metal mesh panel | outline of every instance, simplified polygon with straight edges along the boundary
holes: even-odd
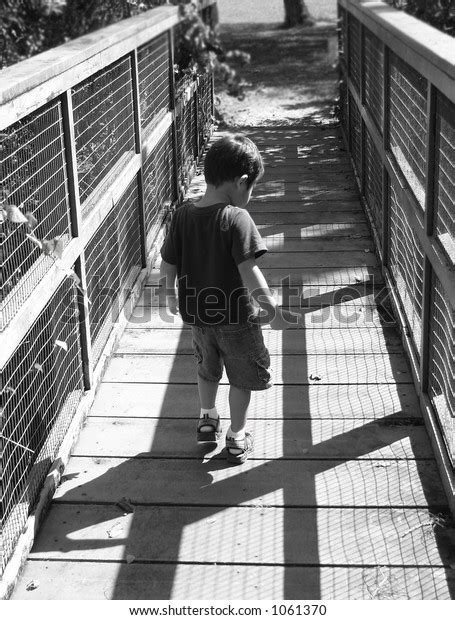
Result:
[[[135,141],[132,90],[132,79],[130,58],[126,57],[91,77],[73,89],[74,122],[80,195],[81,202],[84,202],[106,174],[124,153],[135,149]]]
[[[199,156],[204,148],[210,137],[212,123],[213,109],[212,91],[213,81],[211,74],[201,74],[198,79],[198,121],[199,143]]]
[[[71,421],[82,394],[82,371],[76,293],[71,281],[67,280],[62,283],[24,339],[19,345],[3,369],[2,429],[4,438],[2,458],[3,481],[2,498],[3,569],[25,524],[30,508],[34,505],[45,477],[55,457]]]
[[[390,146],[397,162],[419,202],[423,206],[425,202],[425,170],[427,121],[426,116],[427,94],[427,83],[425,79],[406,63],[391,53],[390,64],[390,105],[389,124]]]
[[[439,235],[448,235],[451,241],[455,243],[455,104],[449,102],[446,98],[439,94],[438,96],[436,122],[436,133],[435,192],[436,196],[435,209],[435,219],[434,223],[435,233]]]
[[[344,66],[346,62],[347,40],[347,14],[344,8],[338,5],[338,13],[339,17],[338,24],[338,28],[339,60]]]
[[[433,274],[433,289],[431,313],[430,345],[429,394],[440,424],[453,465],[455,461],[455,338],[455,314],[437,277]]]
[[[165,136],[161,139],[145,162],[143,171],[144,187],[144,195],[146,230],[147,234],[154,229],[157,234],[161,225],[165,203],[170,203],[174,200],[173,177],[173,146],[171,129],[169,129]]]
[[[389,222],[390,240],[390,268],[401,303],[409,325],[410,331],[417,354],[420,350],[423,278],[424,256],[423,250],[419,241],[408,221],[405,212],[400,205],[399,195],[392,181],[390,188]]]
[[[353,84],[355,87],[358,93],[360,93],[361,76],[361,66],[362,46],[361,27],[360,22],[349,13],[348,22],[348,37],[349,35],[348,58],[349,74]]]
[[[2,188],[9,195],[5,203],[20,206],[23,213],[31,212],[38,222],[34,232],[39,239],[51,239],[55,237],[62,237],[65,244],[70,240],[70,230],[67,183],[64,151],[61,107],[59,102],[54,102],[2,131],[1,156]],[[30,230],[23,224],[6,221],[1,223],[2,250],[2,278],[1,329],[4,329],[53,263],[52,258],[41,255],[40,249],[25,236]]]
[[[349,129],[349,124],[348,93],[348,89],[346,81],[342,79],[339,84],[339,89],[340,95],[339,106],[340,122],[343,128],[346,135],[348,135]]]
[[[168,110],[170,101],[170,92],[169,85],[170,77],[169,73],[170,69],[170,55],[169,40],[166,33],[143,46],[138,51],[138,65],[141,119],[142,126],[146,127],[161,110]]]
[[[112,328],[118,317],[127,295],[126,287],[130,275],[140,268],[141,260],[141,243],[138,207],[138,191],[136,178],[129,186],[122,197],[109,213],[88,244],[86,250],[87,289],[89,301],[90,327],[94,361],[98,361]]]
[[[361,168],[361,147],[362,149],[361,141],[361,127],[362,121],[361,116],[354,99],[350,94],[349,97],[349,133],[351,141],[351,149],[352,155],[358,176],[360,179],[362,175]]]
[[[383,242],[383,233],[382,229],[383,223],[383,207],[382,184],[382,163],[380,155],[376,148],[368,131],[366,131],[365,148],[365,162],[364,166],[365,182],[365,196],[372,222],[374,228],[378,237],[381,247]]]
[[[176,98],[176,124],[178,151],[177,155],[179,176],[179,182],[182,187],[187,187],[194,169],[197,147],[197,133],[194,96],[189,94],[189,90],[193,80],[184,80],[179,87]]]
[[[364,87],[365,105],[372,117],[378,129],[382,132],[383,120],[384,114],[383,103],[384,51],[380,40],[366,29],[364,41]]]

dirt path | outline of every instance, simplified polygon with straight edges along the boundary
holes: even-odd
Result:
[[[310,28],[281,29],[278,24],[260,24],[222,25],[222,40],[226,49],[239,49],[251,54],[251,64],[240,69],[242,76],[248,84],[245,90],[245,98],[241,101],[228,95],[219,83],[217,87],[218,109],[222,116],[226,127],[236,127],[270,125],[275,126],[279,125],[302,126],[311,118],[316,122],[326,122],[333,117],[334,106],[337,96],[337,72],[336,63],[337,45],[335,25],[320,24]]]

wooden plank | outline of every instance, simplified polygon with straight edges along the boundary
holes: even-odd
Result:
[[[303,201],[336,202],[340,201],[345,202],[357,202],[359,199],[358,191],[351,189],[327,188],[316,187],[314,188],[302,182],[296,185],[295,191],[283,187],[259,188],[254,191],[254,201]]]
[[[24,573],[11,600],[188,600],[207,601],[207,583],[211,583],[214,589],[212,601],[233,600],[233,592],[238,600],[328,600],[365,600],[387,598],[434,600],[451,600],[447,572],[444,568],[412,567],[371,567],[347,568],[342,566],[328,567],[261,566],[236,564],[232,565],[164,564],[157,563],[149,564],[137,562],[126,564],[124,560],[105,563],[89,562],[79,563],[59,561],[52,562],[33,560],[26,563]],[[41,586],[34,590],[27,590],[26,586],[33,580],[39,580]]]
[[[446,505],[446,499],[434,461],[380,460],[365,461],[311,460],[299,462],[289,460],[265,461],[247,461],[240,474],[234,467],[215,467],[213,462],[201,464],[198,460],[172,459],[138,459],[75,457],[65,471],[65,479],[56,492],[55,501],[82,503],[90,502],[115,504],[121,497],[127,497],[132,504],[211,505],[221,506],[258,505],[273,507],[321,507],[339,506],[348,507],[401,506],[406,507]],[[207,485],[208,472],[212,480]]]
[[[270,330],[264,331],[264,341],[271,354],[300,354],[304,352],[308,354],[315,354],[323,351],[328,354],[349,354],[396,353],[402,351],[401,337],[395,329],[387,328],[386,334],[377,329],[367,330],[323,330],[316,329],[307,331],[297,330],[290,336],[288,332],[279,332]],[[164,354],[192,354],[192,334],[190,330],[163,329],[138,329],[126,329],[116,351],[117,354],[139,354],[143,353]]]
[[[448,567],[450,560],[450,549],[453,545],[453,531],[448,528],[432,528],[428,509],[379,508],[375,509],[330,509],[296,508],[277,511],[264,508],[170,507],[137,507],[134,513],[123,517],[116,506],[54,505],[51,509],[30,557],[34,559],[110,561],[124,560],[126,554],[134,555],[136,561],[162,562],[233,563],[270,565],[334,565],[353,566],[366,565]],[[116,537],[110,539],[107,532],[112,530]]]
[[[370,385],[309,385],[276,385],[272,389],[254,393],[248,412],[249,419],[292,419],[317,418],[333,420],[337,418],[354,418],[363,420],[380,419],[386,416],[394,416],[394,418],[421,418],[421,414],[413,385],[405,384]],[[185,418],[194,419],[198,409],[198,397],[196,385],[155,383],[133,383],[113,382],[101,384],[90,413],[94,417],[136,417]],[[217,407],[220,415],[229,418],[228,397],[229,385],[220,385],[218,390]]]
[[[343,202],[336,198],[333,202],[305,200],[305,196],[297,197],[297,200],[280,197],[265,200],[255,198],[248,204],[247,209],[251,214],[256,213],[270,213],[281,214],[285,212],[290,213],[313,213],[322,210],[329,213],[344,212],[354,213],[353,212],[363,211],[359,201]]]
[[[405,354],[375,355],[325,355],[322,350],[320,355],[272,355],[271,364],[273,371],[274,383],[279,384],[345,384],[374,383],[378,384],[395,382],[400,383],[410,383],[412,379]],[[143,382],[194,383],[196,368],[192,355],[116,355],[111,361],[105,375],[105,381],[119,381],[137,383]],[[224,374],[220,382],[227,383],[227,378]],[[311,380],[310,376],[319,376],[320,380]]]
[[[271,235],[263,237],[267,247],[270,252],[320,252],[324,253],[331,252],[361,251],[365,252],[367,250],[374,251],[374,246],[370,236],[366,236],[354,235],[342,237],[343,236],[337,236],[322,238],[307,238],[302,240]]]
[[[378,266],[378,262],[375,254],[361,251],[317,252],[293,252],[281,253],[269,252],[262,256],[258,262],[263,269],[270,268],[299,268],[304,266],[305,269],[313,267],[320,268],[331,267],[338,267]]]
[[[290,224],[298,227],[299,224],[331,224],[344,223],[361,224],[366,222],[366,216],[354,210],[345,212],[331,212],[327,209],[322,208],[316,209],[309,213],[301,212],[291,213],[282,212],[266,213],[259,211],[254,215],[253,219],[258,226],[269,225],[283,225]]]
[[[381,420],[365,421],[360,419],[310,420],[249,419],[247,429],[253,433],[255,446],[251,461],[281,459],[301,460],[314,459],[433,459],[433,451],[423,426],[404,423],[402,418],[388,417]],[[193,419],[125,418],[89,418],[73,451],[73,456],[164,458],[220,459],[225,460],[224,443],[196,443],[196,422],[199,410],[195,407]],[[224,420],[224,429],[228,428],[228,420]]]

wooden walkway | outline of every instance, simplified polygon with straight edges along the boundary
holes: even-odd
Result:
[[[266,276],[285,303],[302,309],[307,329],[275,332],[263,329],[275,372],[276,387],[253,397],[249,426],[257,440],[254,457],[241,467],[227,466],[222,448],[196,444],[197,395],[190,332],[177,321],[169,323],[160,318],[156,303],[154,274],[110,364],[89,417],[15,593],[15,598],[128,599],[315,599],[450,598],[454,586],[452,530],[446,526],[447,507],[398,333],[390,318],[368,227],[359,200],[350,164],[336,127],[312,125],[302,129],[258,128],[247,131],[264,153],[267,172],[249,207],[271,251],[260,260]],[[227,426],[227,386],[223,379],[217,404]],[[126,497],[135,509],[126,513],[115,504]],[[31,579],[38,579],[41,587],[31,592],[24,588]],[[198,194],[202,181],[197,177],[191,191]]]

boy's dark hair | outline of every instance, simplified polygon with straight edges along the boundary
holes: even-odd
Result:
[[[233,136],[226,136],[221,138],[212,144],[207,153],[205,158],[204,171],[206,182],[216,187],[225,182],[233,181],[236,178],[244,175],[248,175],[248,187],[250,187],[256,180],[262,176],[264,169],[262,158],[256,145],[248,137],[241,135],[235,135]]]

